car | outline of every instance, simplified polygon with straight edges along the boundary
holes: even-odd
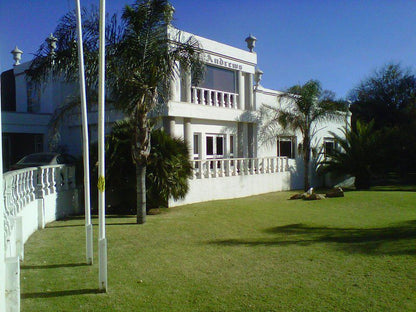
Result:
[[[52,165],[67,164],[72,165],[76,163],[76,158],[68,154],[58,153],[33,153],[35,154],[30,154],[26,156],[21,159],[15,164],[11,166],[10,170],[15,170],[24,168],[33,167]]]

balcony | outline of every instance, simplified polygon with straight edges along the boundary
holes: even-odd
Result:
[[[191,90],[191,102],[195,104],[217,107],[236,109],[238,108],[238,94],[216,90],[209,89],[198,87],[193,86]]]

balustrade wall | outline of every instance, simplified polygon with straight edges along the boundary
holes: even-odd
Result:
[[[189,183],[189,190],[185,198],[178,200],[169,200],[169,207],[181,205],[212,200],[236,198],[277,191],[290,190],[290,178],[289,165],[287,157],[264,157],[262,158],[240,158],[218,159],[193,160],[193,176]]]
[[[33,232],[39,229],[43,229],[45,224],[79,211],[75,178],[75,167],[71,166],[57,165],[55,166],[44,166],[36,168],[29,168],[3,173],[3,180],[4,210],[3,209],[4,225],[5,253],[6,273],[4,280],[0,281],[6,285],[6,298],[0,298],[6,302],[6,311],[19,311],[20,307],[20,263],[24,258],[24,244]]]

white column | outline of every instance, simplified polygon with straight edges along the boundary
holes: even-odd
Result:
[[[192,126],[191,119],[187,118],[184,118],[184,139],[188,147],[189,152],[189,156],[192,161],[193,158],[193,145]]]
[[[181,76],[182,74],[181,81],[181,100],[182,102],[191,103],[191,73],[189,69],[187,70],[183,69],[183,66],[181,69]]]
[[[175,69],[173,77],[171,78],[170,85],[170,90],[171,94],[170,98],[172,101],[179,102],[181,98],[181,92],[179,74],[180,67],[178,61],[176,61],[176,69]]]
[[[171,137],[175,137],[175,130],[176,122],[174,117],[167,117],[169,118],[168,122],[169,120],[169,133]]]
[[[245,100],[246,98],[245,109],[248,110],[253,110],[253,74],[247,73],[245,79]]]
[[[248,156],[248,149],[249,145],[248,136],[248,124],[246,123],[242,123],[242,146],[243,158],[247,158]]]
[[[244,109],[245,107],[244,103],[245,99],[245,87],[244,76],[242,72],[240,71],[238,71],[238,89],[237,91],[238,95],[237,108],[240,109]]]

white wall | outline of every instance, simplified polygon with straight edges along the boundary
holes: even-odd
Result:
[[[278,191],[289,190],[290,188],[290,172],[280,172],[276,173],[272,173],[252,175],[247,175],[224,177],[200,179],[194,179],[189,181],[190,190],[184,199],[176,201],[172,199],[169,202],[169,207],[213,200],[237,198]]]

